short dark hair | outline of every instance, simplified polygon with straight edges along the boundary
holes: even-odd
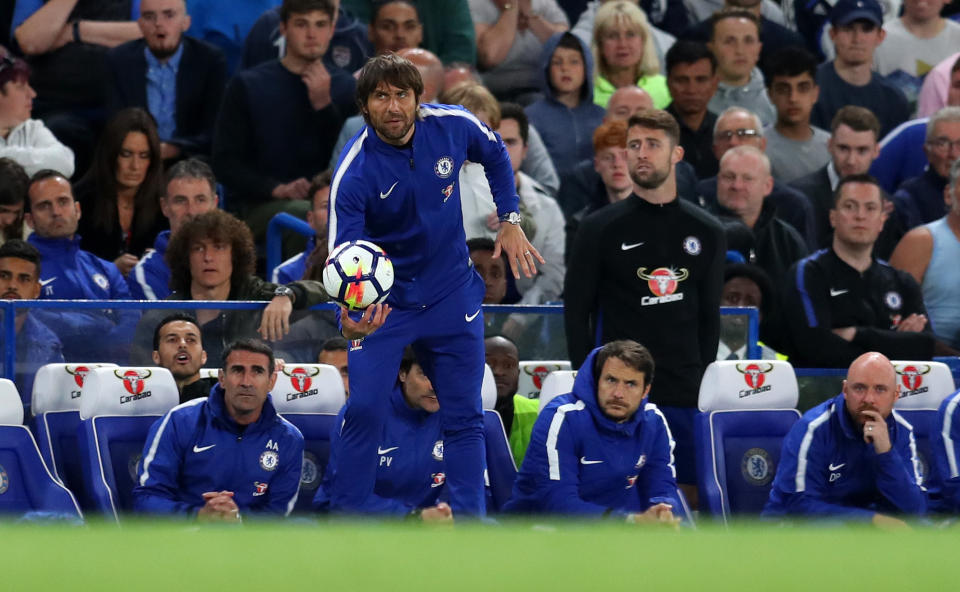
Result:
[[[527,145],[529,133],[529,122],[523,108],[519,104],[511,102],[502,102],[499,104],[500,110],[500,126],[504,119],[511,119],[515,120],[518,126],[520,135],[524,145]]]
[[[29,180],[26,198],[24,201],[24,211],[28,213],[31,212],[31,201],[29,198],[29,190],[33,185],[51,178],[59,178],[66,182],[70,188],[72,196],[73,186],[69,179],[62,173],[53,169],[42,169],[34,174]]]
[[[663,130],[671,141],[672,148],[679,144],[680,132],[679,126],[675,118],[666,111],[657,109],[649,109],[636,114],[630,117],[627,128],[629,133],[630,128],[636,126],[651,129]]]
[[[951,69],[951,75],[955,73],[960,70],[960,57],[958,57],[956,61],[954,63]]]
[[[336,336],[325,340],[321,346],[321,352],[342,351],[348,351],[348,343],[346,339],[340,336]]]
[[[383,82],[400,89],[412,90],[418,104],[423,93],[424,87],[422,77],[418,69],[408,60],[393,53],[388,53],[370,58],[361,70],[356,85],[356,99],[359,109],[365,120],[369,124],[369,115],[366,108],[368,98],[377,88],[379,84]]]
[[[880,198],[881,204],[885,201],[884,192],[878,180],[870,174],[865,173],[861,174],[855,174],[846,176],[840,179],[834,192],[832,209],[835,209],[842,194],[843,187],[848,184],[858,183],[863,184],[870,184],[877,187]]]
[[[579,39],[573,34],[566,30],[565,32],[559,33],[560,37],[554,49],[554,53],[557,48],[564,48],[578,51],[583,59],[587,61],[587,56],[584,55],[584,49]]]
[[[793,46],[788,46],[780,49],[766,59],[764,77],[767,88],[771,87],[776,76],[792,77],[799,76],[805,73],[809,74],[816,85],[816,70],[819,64],[813,54],[801,47]]]
[[[594,379],[598,382],[603,368],[607,360],[611,358],[617,358],[629,367],[643,373],[645,382],[644,388],[652,383],[655,367],[653,357],[646,347],[633,340],[617,340],[605,344],[597,353],[594,364]]]
[[[665,58],[665,63],[667,78],[675,67],[682,64],[692,64],[705,59],[709,61],[712,74],[716,73],[718,65],[716,57],[704,43],[690,40],[679,40],[673,44],[667,52]]]
[[[400,3],[405,4],[414,9],[417,15],[417,20],[420,21],[421,19],[418,8],[415,2],[411,0],[373,0],[371,3],[372,6],[369,19],[369,23],[373,25],[376,23],[382,9],[389,4]]]
[[[12,159],[4,157],[0,159],[0,205],[20,205],[26,201],[27,190],[29,185],[29,178],[24,168],[18,163]]]
[[[321,11],[327,14],[331,19],[335,18],[336,13],[332,0],[283,0],[280,12],[281,22],[286,23],[295,14],[303,14],[315,11]]]
[[[468,249],[468,254],[474,251],[486,251],[492,254],[495,250],[495,244],[494,240],[487,237],[476,237],[467,240],[466,244]],[[501,257],[508,272],[510,268],[508,258],[505,251],[501,249]]]
[[[312,206],[316,193],[320,190],[331,185],[332,181],[332,169],[327,169],[314,176],[311,180],[311,184],[308,190],[308,194]]]
[[[236,289],[255,271],[256,253],[252,233],[246,224],[232,215],[220,209],[215,209],[188,220],[170,239],[165,258],[171,272],[169,287],[176,292],[188,295],[192,279],[190,268],[190,250],[193,244],[204,239],[209,239],[231,245],[232,264],[231,285],[231,293],[235,293]]]
[[[271,347],[267,343],[255,338],[244,338],[229,343],[224,350],[222,355],[221,366],[222,370],[227,371],[227,360],[229,355],[235,351],[244,351],[253,353],[266,355],[269,359],[268,370],[271,374],[275,371],[276,365],[274,353]]]
[[[24,260],[34,264],[36,269],[36,276],[39,278],[41,270],[41,255],[37,248],[25,241],[18,239],[9,239],[0,246],[0,259],[9,258],[16,258]]]
[[[9,82],[29,81],[31,71],[29,66],[25,60],[16,57],[12,55],[4,48],[0,45],[0,94],[6,95],[5,85]]]
[[[863,107],[852,105],[846,105],[837,111],[831,122],[831,133],[834,134],[840,125],[845,125],[854,131],[859,132],[869,131],[873,132],[876,140],[880,139],[881,124],[875,114],[869,109]]]
[[[765,318],[769,318],[769,313],[774,304],[773,287],[772,281],[764,269],[754,264],[746,263],[728,263],[724,269],[723,283],[725,284],[732,279],[742,277],[754,282],[759,288],[761,295],[760,313]]]
[[[213,171],[209,164],[197,158],[193,157],[176,162],[170,167],[166,175],[163,190],[161,193],[166,198],[167,187],[173,180],[180,179],[195,179],[207,181],[213,194],[217,194],[217,182]]]
[[[159,347],[161,329],[166,325],[173,322],[187,322],[196,326],[202,342],[202,332],[199,324],[196,318],[193,316],[184,312],[176,312],[165,317],[156,325],[153,337],[153,350],[156,351]]]
[[[759,39],[759,33],[762,28],[760,18],[756,15],[744,9],[737,8],[735,9],[725,9],[714,12],[710,19],[710,33],[709,37],[710,41],[714,41],[717,24],[723,20],[737,18],[742,18],[751,22],[756,26]]]
[[[400,372],[408,373],[411,369],[413,365],[419,365],[418,360],[413,348],[409,345],[404,348],[399,369]]]

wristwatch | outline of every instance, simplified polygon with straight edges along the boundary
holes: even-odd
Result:
[[[284,285],[280,285],[275,289],[274,294],[275,297],[281,296],[285,296],[290,299],[291,303],[295,302],[296,297],[294,291],[290,288]]]
[[[522,216],[516,211],[514,211],[500,216],[499,219],[500,222],[506,222],[515,226],[520,224],[522,220]]]

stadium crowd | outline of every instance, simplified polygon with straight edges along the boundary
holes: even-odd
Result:
[[[475,149],[475,160],[437,160],[436,177],[455,176],[436,201],[456,196],[471,265],[484,280],[484,304],[564,304],[562,335],[534,314],[489,315],[484,321],[485,355],[497,383],[496,407],[520,473],[507,511],[623,515],[630,521],[678,523],[682,492],[696,505],[694,424],[701,378],[711,361],[747,359],[743,325],[720,318],[719,306],[753,306],[759,309],[763,359],[788,359],[795,367],[850,368],[843,394],[811,411],[789,436],[767,510],[770,515],[838,513],[893,523],[893,514],[921,514],[930,509],[954,511],[951,479],[960,481],[953,455],[935,468],[926,491],[914,469],[913,434],[890,412],[897,392],[888,362],[960,355],[960,274],[952,266],[960,251],[960,3],[944,0],[838,0],[825,10],[817,3],[736,0],[295,0],[231,3],[197,0],[16,0],[0,10],[0,279],[3,299],[265,301],[264,311],[219,311],[21,309],[16,318],[16,383],[29,416],[35,371],[46,363],[99,361],[169,368],[183,403],[151,428],[134,496],[137,511],[235,520],[249,512],[288,513],[295,503],[303,439],[266,398],[285,360],[336,365],[349,395],[348,365],[365,336],[381,328],[391,310],[372,306],[362,318],[308,308],[329,299],[320,281],[336,233],[331,195],[357,180],[347,171],[372,120],[361,69],[374,57],[396,54],[419,71],[418,103],[460,105],[481,130],[503,142],[518,199],[518,218],[504,217],[501,180],[483,165],[497,155]],[[416,347],[405,349],[398,370],[376,384],[393,382],[373,495],[348,511],[454,519],[441,488],[445,474],[435,361]],[[517,392],[518,362],[548,353],[581,369],[572,392],[540,411]],[[320,512],[341,507],[331,484],[351,471],[353,433],[334,431],[330,463],[313,504]],[[315,236],[285,238],[283,264],[264,270],[267,225],[280,212],[306,220]],[[516,224],[543,261],[533,277],[522,277],[499,239],[506,224]],[[841,488],[802,482],[806,464],[841,459],[859,472]],[[256,464],[232,474],[224,461],[233,449],[263,449]],[[360,413],[371,374],[362,373],[340,417]],[[219,380],[198,374],[207,360],[220,366]],[[199,441],[219,447],[201,459],[195,455]],[[617,463],[599,460],[607,446],[619,450]],[[642,493],[627,500],[621,481]],[[382,202],[397,186],[379,188]]]

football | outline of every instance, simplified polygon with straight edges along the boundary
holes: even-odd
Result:
[[[334,249],[326,263],[322,276],[324,288],[333,300],[344,305],[351,310],[362,310],[371,305],[383,302],[387,297],[394,281],[394,271],[391,261],[380,247],[368,241],[358,240],[341,244]]]

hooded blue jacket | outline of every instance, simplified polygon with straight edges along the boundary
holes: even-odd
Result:
[[[439,413],[429,413],[421,409],[411,409],[406,403],[401,390],[398,385],[389,397],[391,407],[378,448],[378,464],[374,491],[363,506],[356,509],[359,513],[405,515],[416,509],[436,505],[445,481],[442,432]],[[317,511],[330,511],[330,500],[326,490],[338,469],[338,450],[340,446],[340,432],[349,401],[341,410],[331,432],[330,443],[330,455],[323,482],[314,499],[313,506]]]
[[[671,504],[679,516],[681,505],[678,500],[673,454],[674,442],[664,417],[658,408],[644,399],[632,419],[619,424],[604,415],[597,403],[594,363],[599,347],[589,354],[578,373],[571,393],[554,398],[541,412],[536,421],[526,455],[516,480],[511,498],[504,508],[508,512],[538,512],[589,516],[641,512],[657,503]]]
[[[165,259],[165,255],[169,242],[171,231],[167,230],[159,232],[155,240],[153,250],[148,252],[138,261],[127,280],[132,299],[139,300],[164,300],[171,292],[169,285],[171,273]]]
[[[225,411],[223,388],[217,383],[207,399],[195,399],[174,407],[151,427],[144,446],[142,467],[139,472],[138,485],[133,489],[134,509],[139,512],[194,517],[204,504],[203,492],[226,490],[234,492],[233,498],[242,513],[288,515],[295,505],[299,488],[305,440],[297,428],[278,415],[268,394],[258,421],[242,428]]]
[[[875,513],[922,514],[926,511],[926,497],[922,486],[912,426],[893,410],[886,421],[893,447],[886,454],[877,454],[873,445],[865,442],[861,432],[846,412],[844,395],[841,394],[807,411],[793,426],[783,442],[782,453],[768,501],[763,510],[763,516],[798,515],[812,517],[870,521]]]
[[[602,123],[606,110],[593,102],[593,60],[590,50],[577,36],[565,32],[553,35],[545,44],[542,54],[542,64],[543,72],[542,87],[545,98],[535,102],[524,109],[530,122],[540,133],[557,170],[563,172],[572,171],[580,161],[592,159],[594,155],[593,144],[593,132]],[[581,90],[580,103],[572,109],[555,99],[555,91],[550,82],[550,65],[552,57],[560,41],[566,34],[577,41],[582,49],[585,75]]]
[[[396,147],[385,142],[367,125],[346,145],[336,168],[330,191],[328,232],[330,253],[342,243],[360,239],[368,240],[380,246],[392,260],[396,279],[387,301],[391,306],[410,309],[434,304],[467,283],[474,272],[466,247],[458,182],[460,168],[466,160],[482,164],[500,215],[518,210],[519,200],[508,153],[499,136],[463,107],[423,103],[417,110],[414,135],[408,146]]]

